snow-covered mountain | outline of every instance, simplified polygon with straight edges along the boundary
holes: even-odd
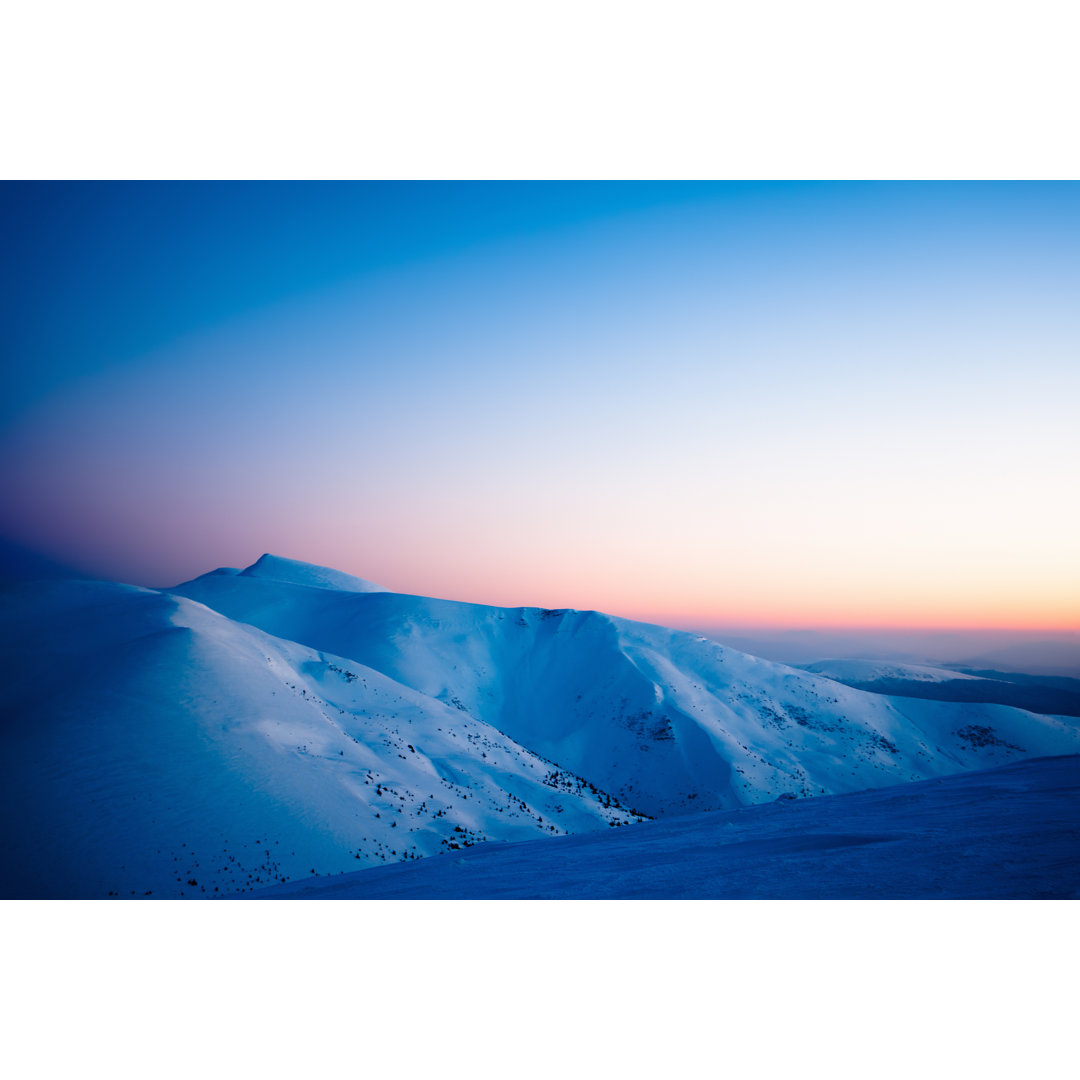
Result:
[[[360,662],[499,730],[651,816],[767,801],[784,792],[805,795],[857,790],[999,764],[1021,753],[1060,754],[1077,748],[1078,724],[991,705],[960,705],[868,694],[814,674],[753,657],[699,636],[592,612],[527,608],[505,609],[382,592],[356,595],[304,586],[295,564],[285,562],[279,575],[270,556],[263,556],[260,576],[210,574],[173,590],[273,635]]]
[[[3,852],[0,863],[4,895],[210,895],[374,862],[418,857],[492,838],[509,839],[625,824],[636,819],[609,797],[483,723],[360,664],[259,632],[178,595],[106,583],[73,582],[23,588],[7,595],[0,611],[0,632],[10,668],[3,685]]]
[[[1,894],[50,896],[219,895],[461,848],[483,840],[513,840],[599,830],[653,816],[871,788],[1080,749],[1080,724],[1006,707],[893,698],[852,689],[811,673],[760,660],[693,635],[590,612],[495,608],[398,594],[336,571],[265,555],[247,570],[218,570],[168,591],[72,580],[23,584],[0,593],[0,634],[7,668],[0,693],[3,733]]]

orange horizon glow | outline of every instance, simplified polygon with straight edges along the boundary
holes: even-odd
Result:
[[[971,596],[973,589],[945,591],[936,596],[932,587],[867,591],[835,589],[827,598],[807,589],[789,589],[786,596],[769,590],[755,600],[744,586],[726,603],[720,600],[687,603],[685,583],[671,581],[671,602],[654,588],[646,601],[611,582],[586,581],[569,575],[564,583],[546,578],[530,589],[521,581],[495,582],[490,574],[458,568],[457,575],[394,570],[382,576],[355,564],[348,571],[400,592],[500,607],[541,607],[599,611],[639,621],[674,627],[729,627],[771,629],[890,630],[952,632],[1080,633],[1080,596],[1062,595],[1037,602],[1015,593],[1023,589],[1001,590],[996,596]]]
[[[675,603],[664,603],[664,585],[651,585],[646,602],[614,581],[567,574],[563,580],[549,567],[531,588],[506,565],[497,580],[491,565],[479,568],[474,560],[451,568],[445,561],[418,570],[395,559],[349,556],[320,544],[305,553],[292,544],[271,553],[326,566],[372,581],[392,591],[484,606],[593,610],[637,621],[683,629],[744,630],[804,630],[878,632],[900,631],[946,633],[1080,634],[1080,589],[1037,604],[1012,589],[990,596],[972,596],[973,589],[942,589],[935,595],[933,584],[924,583],[919,590],[898,588],[876,591],[833,587],[826,598],[825,586],[796,588],[790,581],[782,596],[776,586],[755,599],[746,583],[731,592],[730,600],[687,602],[687,592],[705,592],[688,588],[684,578],[669,577],[666,582]],[[124,574],[106,558],[74,560],[74,570],[127,583],[165,589],[223,565],[247,566],[263,553],[245,552],[242,558],[195,564],[168,583],[151,573]],[[66,552],[62,546],[39,543],[34,547],[39,554],[62,561]]]

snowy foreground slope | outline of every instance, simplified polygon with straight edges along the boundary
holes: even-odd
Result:
[[[340,572],[267,556],[245,570],[219,570],[168,591],[68,580],[23,585],[0,593],[0,638],[4,659],[0,713],[6,749],[0,769],[0,896],[214,896],[466,848],[483,840],[506,841],[597,831],[655,816],[854,791],[991,767],[1017,758],[1074,753],[1080,748],[1080,722],[1000,706],[885,697],[731,650],[700,637],[590,612],[503,609],[396,594]]]
[[[376,868],[327,880],[314,879],[263,890],[258,899],[873,899],[1080,898],[1080,755],[1023,761],[994,769],[852,794],[774,803],[647,822],[611,835],[584,835],[548,841],[486,846],[413,863]]]

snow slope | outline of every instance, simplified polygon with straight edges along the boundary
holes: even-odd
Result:
[[[0,606],[0,636],[9,666],[0,695],[5,752],[0,772],[0,896],[58,897],[218,895],[300,875],[335,873],[364,863],[417,857],[487,839],[512,839],[627,823],[634,817],[580,779],[549,764],[486,725],[361,665],[243,627],[195,602],[155,591],[105,583],[68,582],[13,590]]]
[[[360,593],[388,591],[380,585],[331,568],[323,567],[265,553],[254,564],[242,570],[222,568],[211,573],[218,575],[237,575],[243,578],[254,578],[279,583]]]
[[[332,880],[297,882],[256,893],[258,899],[817,899],[1080,898],[1080,756],[1033,759],[993,769],[848,795],[776,803],[647,822],[606,836],[585,835],[541,842],[489,846],[412,863],[375,868]]]
[[[338,572],[265,555],[247,570],[220,570],[168,591],[77,581],[28,583],[0,592],[0,640],[6,668],[0,686],[0,726],[6,741],[0,773],[0,894],[7,896],[209,896],[463,848],[482,840],[510,841],[598,830],[652,816],[871,788],[992,766],[1023,756],[1065,754],[1080,749],[1080,722],[1000,706],[893,698],[849,688],[819,676],[752,657],[693,635],[590,612],[495,608],[391,593]]]

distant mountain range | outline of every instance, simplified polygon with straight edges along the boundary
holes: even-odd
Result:
[[[512,841],[611,830],[640,820],[882,787],[1080,750],[1078,721],[991,703],[940,701],[867,692],[818,673],[755,658],[699,636],[591,612],[483,606],[398,594],[341,572],[267,555],[245,570],[220,569],[169,590],[69,580],[18,583],[0,592],[0,631],[6,666],[0,697],[4,736],[0,894],[7,896],[218,896],[462,849],[484,841]]]
[[[945,669],[875,660],[837,659],[798,665],[802,669],[826,676],[851,687],[888,695],[925,698],[942,701],[959,701],[1005,704],[1037,712],[1080,717],[1080,680],[1067,677],[984,670]]]

